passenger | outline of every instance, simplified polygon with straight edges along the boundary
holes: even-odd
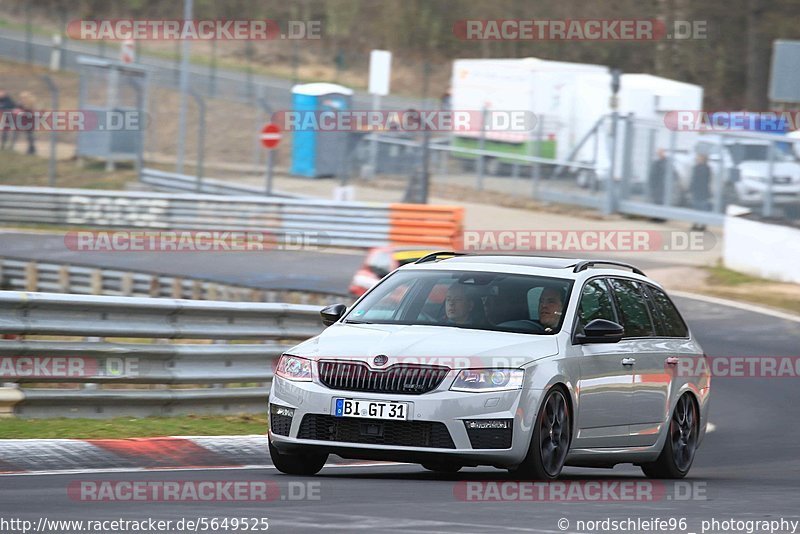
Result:
[[[563,312],[563,301],[562,292],[558,289],[554,287],[546,287],[541,294],[539,302],[539,322],[547,328],[556,328],[561,321],[561,317]]]

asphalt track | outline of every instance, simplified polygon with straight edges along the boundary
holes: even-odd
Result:
[[[687,518],[687,529],[673,532],[701,532],[701,520],[731,520],[800,519],[800,459],[797,454],[800,437],[800,391],[797,378],[714,378],[710,420],[716,425],[699,450],[688,481],[694,485],[677,488],[666,482],[660,497],[649,501],[616,500],[599,502],[466,501],[461,497],[466,481],[499,482],[514,481],[506,472],[489,468],[469,468],[455,475],[434,475],[413,464],[329,466],[314,478],[286,477],[268,466],[244,469],[19,475],[0,476],[0,518],[103,520],[123,519],[240,518],[266,517],[272,532],[370,531],[381,532],[578,532],[577,520]],[[734,356],[795,355],[800,344],[800,323],[748,311],[679,297],[677,303],[710,356]],[[268,502],[89,502],[76,500],[66,493],[70,482],[87,480],[133,481],[265,481],[279,489],[282,497]],[[642,481],[640,470],[631,466],[619,466],[613,470],[565,469],[564,482],[597,481],[607,485],[635,478]],[[314,491],[319,498],[294,500],[290,496]],[[557,526],[561,517],[571,522],[566,531]],[[690,492],[695,497],[683,499]]]
[[[93,266],[132,271],[198,278],[221,283],[236,284],[266,289],[302,290],[316,292],[330,292],[345,295],[351,278],[363,261],[365,253],[357,251],[350,252],[331,249],[325,252],[304,250],[290,250],[195,252],[93,252],[70,250],[65,244],[63,236],[50,234],[2,232],[0,236],[0,256],[67,264]]]
[[[196,252],[128,252],[124,251],[100,252],[72,250],[66,246],[63,235],[35,233],[0,232],[0,257],[7,257],[48,262],[99,267],[176,276],[183,276],[225,283],[269,289],[302,290],[346,295],[350,280],[363,261],[366,253],[359,251],[329,248],[317,250],[288,250]],[[626,257],[622,261],[630,261],[643,268],[662,267],[666,264]]]

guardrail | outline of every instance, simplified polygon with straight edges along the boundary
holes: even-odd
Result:
[[[225,284],[204,280],[80,265],[50,263],[0,256],[0,288],[34,292],[49,292],[96,295],[207,300],[267,302],[282,302],[304,304],[326,304],[343,301],[344,296],[331,293],[314,292],[306,290],[276,289],[271,290],[245,286]]]
[[[140,181],[156,190],[221,195],[245,195],[266,196],[265,189],[232,184],[222,180],[203,177],[199,184],[196,176],[192,176],[148,168],[143,168],[140,175]],[[272,189],[269,196],[281,198],[311,198],[306,196],[287,193]]]
[[[410,244],[452,248],[456,246],[463,231],[463,207],[359,202],[342,202],[322,200],[263,198],[248,196],[233,196],[29,187],[0,186],[0,222],[44,224],[157,230],[240,231],[260,232],[269,236],[269,243],[308,247],[344,247],[367,248],[396,244]]]
[[[265,411],[273,362],[290,344],[317,335],[323,328],[317,306],[276,303],[241,303],[0,291],[0,334],[13,337],[36,335],[36,340],[0,340],[0,380],[8,386],[0,389],[0,406],[19,417],[95,417],[163,415],[186,413],[252,413]],[[194,343],[165,344],[165,340],[194,340]],[[227,341],[250,339],[250,343],[223,343]],[[66,340],[52,340],[50,336],[69,336]],[[114,337],[117,341],[87,340]],[[49,383],[56,387],[40,387]]]

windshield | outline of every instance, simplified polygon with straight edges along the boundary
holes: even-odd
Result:
[[[561,330],[563,314],[572,286],[572,281],[546,277],[500,273],[481,273],[457,271],[408,270],[395,272],[363,298],[347,315],[344,322],[354,324],[364,323],[375,324],[426,325],[535,334],[554,334]]]
[[[765,144],[734,143],[728,146],[733,162],[736,164],[746,161],[768,161],[769,157],[769,145]],[[775,161],[782,161],[790,159],[789,155],[777,148],[774,152],[774,157]]]

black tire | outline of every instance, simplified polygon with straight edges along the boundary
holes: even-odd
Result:
[[[667,437],[663,448],[657,460],[640,466],[645,475],[650,478],[665,479],[677,479],[684,478],[688,473],[694,460],[699,434],[699,414],[696,403],[691,395],[687,393],[680,397],[671,418]]]
[[[269,441],[269,451],[274,466],[281,472],[285,474],[303,476],[309,476],[314,475],[320,471],[328,459],[328,454],[308,453],[291,454],[281,453]]]
[[[528,453],[522,463],[510,472],[522,478],[537,480],[554,480],[558,478],[564,465],[571,441],[571,418],[570,409],[565,392],[559,386],[548,391],[537,415],[533,434]]]
[[[435,463],[431,462],[421,464],[424,469],[435,472],[442,473],[454,474],[461,470],[463,466],[457,464],[443,463]]]

